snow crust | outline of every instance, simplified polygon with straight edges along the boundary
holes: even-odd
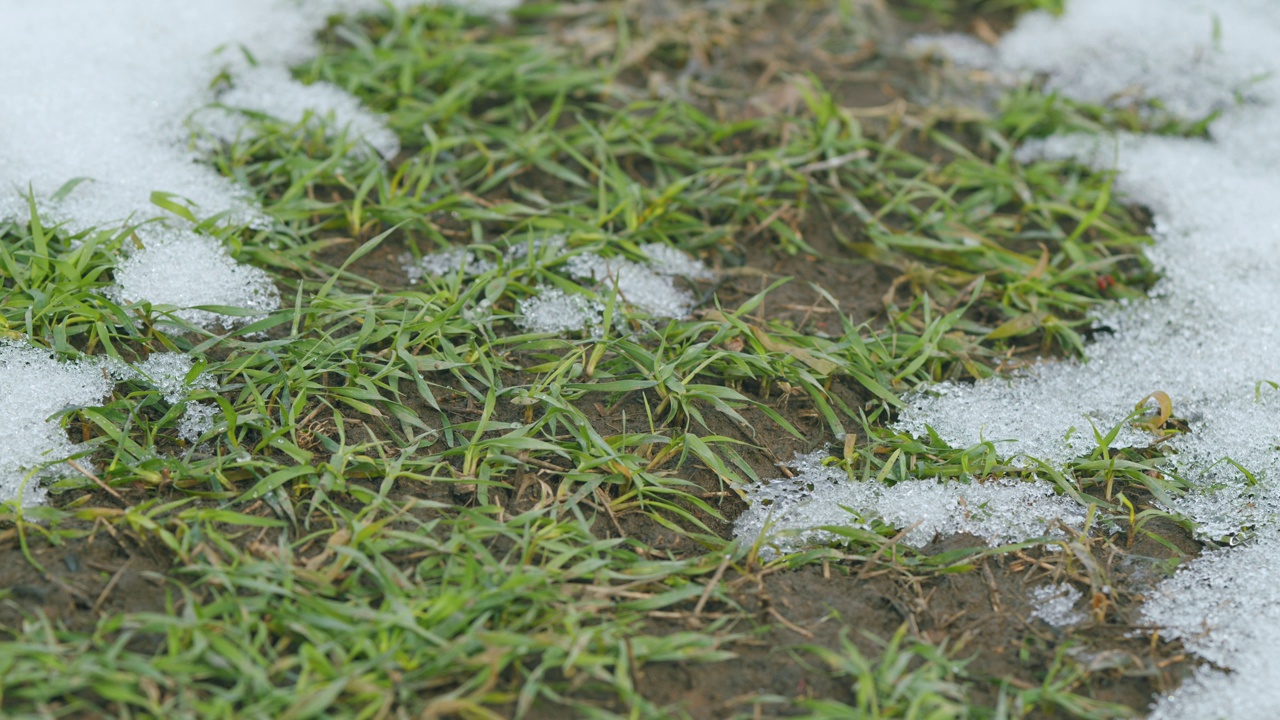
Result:
[[[1275,718],[1280,711],[1280,404],[1274,383],[1280,379],[1280,216],[1276,212],[1280,180],[1280,4],[1267,0],[1070,0],[1063,18],[1029,15],[995,50],[992,70],[1048,74],[1049,88],[1088,102],[1156,101],[1165,109],[1194,120],[1219,111],[1208,140],[1134,136],[1111,138],[1056,137],[1023,151],[1029,156],[1069,158],[1118,172],[1116,188],[1125,198],[1154,210],[1156,247],[1149,253],[1165,276],[1150,301],[1113,309],[1098,321],[1114,331],[1089,348],[1089,363],[1045,363],[1012,380],[994,380],[969,387],[943,386],[913,401],[900,427],[920,435],[928,425],[955,447],[991,439],[1006,454],[1040,458],[1060,465],[1094,448],[1091,423],[1104,432],[1122,422],[1138,401],[1156,389],[1167,393],[1192,432],[1168,442],[1178,472],[1196,488],[1172,507],[1199,522],[1202,535],[1246,541],[1244,546],[1213,552],[1189,564],[1161,586],[1144,610],[1148,621],[1218,667],[1203,667],[1174,694],[1158,699],[1152,717],[1158,720]],[[1116,445],[1148,443],[1146,435],[1126,427]],[[966,50],[956,62],[972,60]]]

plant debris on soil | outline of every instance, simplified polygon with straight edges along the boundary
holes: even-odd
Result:
[[[101,394],[56,401],[1,442],[55,433],[53,453],[22,461],[0,518],[0,707],[8,717],[713,718],[1135,718],[1180,686],[1197,662],[1143,613],[1143,602],[1203,547],[1192,521],[1167,500],[1186,491],[1161,442],[1107,444],[1065,465],[1007,456],[991,436],[964,447],[923,428],[897,429],[909,402],[940,382],[966,388],[1051,359],[1082,361],[1104,308],[1145,299],[1159,277],[1148,256],[1151,213],[1113,192],[1114,174],[1069,158],[1020,152],[1029,142],[1064,132],[1133,131],[1197,137],[1203,124],[1055,95],[1040,78],[1014,83],[906,48],[909,36],[955,30],[995,44],[1023,12],[1061,10],[1046,2],[615,1],[525,4],[498,18],[455,8],[325,3],[332,15],[292,21],[276,46],[261,27],[239,30],[243,53],[161,108],[202,161],[191,197],[132,175],[100,187],[18,164],[24,190],[0,202],[0,381],[17,382],[22,358],[102,372]],[[918,536],[921,524],[850,515],[800,543],[765,514],[758,533],[734,534],[757,489],[806,456],[833,486],[905,488],[905,483],[1027,483],[1074,512],[1018,537]],[[145,263],[185,237],[215,259],[221,275]],[[1131,421],[1164,433],[1188,425],[1154,397]],[[289,103],[254,84],[286,65]],[[216,279],[227,295],[183,294]],[[45,502],[21,488],[43,482]],[[641,270],[662,282],[628,283]]]

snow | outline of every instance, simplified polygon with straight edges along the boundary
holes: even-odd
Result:
[[[48,203],[47,211],[79,228],[144,219],[158,214],[149,201],[152,191],[172,192],[193,201],[202,217],[229,211],[233,220],[262,219],[244,192],[200,162],[192,147],[188,118],[214,101],[296,122],[309,110],[334,116],[339,129],[345,124],[385,156],[394,152],[395,139],[376,116],[359,107],[355,99],[331,85],[304,86],[288,77],[287,67],[307,60],[316,50],[314,35],[334,12],[378,11],[385,6],[377,0],[328,0],[307,3],[290,0],[134,0],[110,3],[93,0],[60,0],[56,2],[5,2],[0,39],[6,57],[0,65],[0,88],[6,101],[0,104],[0,216],[25,216],[23,196],[29,186],[45,200],[73,178],[88,178],[61,203]],[[512,0],[471,1],[464,5],[476,12],[502,12],[516,5]],[[214,79],[226,71],[232,85],[220,99]],[[236,123],[221,123],[221,132],[235,134]],[[400,1],[392,5],[429,4]]]
[[[1085,509],[1073,500],[1056,494],[1052,485],[1043,481],[940,482],[930,479],[909,479],[891,486],[875,481],[852,481],[841,467],[827,464],[825,450],[797,456],[788,466],[794,470],[793,476],[774,478],[745,488],[749,507],[735,523],[735,535],[751,543],[768,529],[768,546],[775,552],[792,552],[813,544],[839,541],[839,535],[818,528],[825,526],[870,528],[877,518],[892,527],[908,530],[900,542],[913,547],[923,546],[938,536],[965,533],[980,537],[993,546],[1042,537],[1064,538],[1063,526],[1079,531],[1085,520]]]
[[[509,246],[503,256],[507,263],[523,262],[532,252],[547,269],[586,284],[602,297],[618,296],[621,301],[654,318],[669,319],[687,317],[696,301],[692,293],[676,286],[676,278],[707,279],[715,276],[702,262],[677,248],[657,243],[644,244],[639,248],[646,258],[643,263],[618,257],[606,257],[594,252],[570,253],[564,236],[554,236],[527,244],[519,243]],[[586,329],[594,334],[602,320],[603,306],[601,302],[555,288],[543,288],[519,304],[521,317],[516,323],[533,332],[563,332]],[[470,247],[454,247],[427,255],[416,261],[409,255],[401,256],[402,265],[412,284],[425,276],[448,276],[460,271],[464,276],[477,276],[496,268],[497,264]]]
[[[1075,606],[1084,594],[1068,582],[1041,586],[1030,589],[1029,596],[1034,605],[1031,615],[1032,618],[1037,618],[1056,628],[1064,628],[1080,624],[1087,618],[1082,612],[1075,610]]]
[[[287,123],[327,117],[329,129],[388,158],[398,150],[398,140],[382,121],[344,91],[323,83],[306,86],[293,80],[286,69],[315,54],[315,33],[333,13],[384,10],[382,0],[189,0],[177,3],[164,0],[21,2],[1,2],[0,123],[0,219],[27,220],[31,193],[46,225],[61,223],[68,229],[109,228],[164,217],[164,224],[147,223],[136,231],[143,248],[124,253],[114,270],[115,285],[105,293],[121,302],[174,306],[176,316],[195,325],[243,326],[277,308],[280,299],[266,272],[234,261],[222,240],[197,233],[151,201],[155,192],[168,193],[200,218],[223,214],[223,223],[265,225],[266,219],[247,192],[202,163],[192,125],[224,141],[245,133],[244,111],[265,114]],[[202,375],[187,383],[191,359],[160,353],[132,370],[105,361],[58,362],[48,352],[7,340],[0,343],[0,501],[36,504],[45,496],[40,481],[63,476],[70,470],[49,465],[78,451],[52,416],[67,407],[101,404],[116,380],[142,372],[170,403],[181,402],[192,389],[213,387]],[[215,406],[189,402],[180,423],[179,436],[193,442],[214,426]],[[496,14],[515,7],[514,0],[474,0],[464,4],[473,12]],[[196,308],[201,305],[231,306],[248,312],[234,315]],[[397,0],[390,6],[430,4]],[[213,82],[225,73],[230,86]]]
[[[1157,389],[1170,395],[1175,415],[1187,419],[1191,432],[1166,443],[1176,455],[1173,469],[1196,486],[1172,508],[1198,521],[1200,533],[1214,539],[1253,537],[1242,547],[1213,552],[1191,563],[1162,585],[1145,609],[1147,620],[1220,668],[1202,668],[1171,696],[1160,698],[1151,717],[1161,720],[1228,717],[1238,720],[1276,717],[1280,702],[1280,527],[1280,400],[1272,383],[1280,379],[1280,217],[1275,212],[1280,180],[1280,5],[1268,0],[1223,0],[1211,4],[1174,0],[1070,0],[1065,16],[1028,15],[997,49],[993,68],[1002,72],[1046,73],[1049,89],[1089,102],[1148,102],[1193,120],[1218,112],[1208,140],[1137,136],[1106,138],[1057,137],[1023,150],[1024,156],[1070,158],[1118,172],[1116,191],[1154,211],[1156,245],[1150,255],[1164,275],[1149,301],[1111,309],[1098,322],[1114,331],[1089,348],[1089,363],[1044,363],[1014,379],[938,387],[913,401],[899,427],[920,435],[930,426],[952,446],[967,446],[987,438],[1009,455],[1039,458],[1060,465],[1094,448],[1091,424],[1104,433],[1122,422],[1138,401]],[[1144,445],[1151,437],[1126,426],[1115,445]],[[974,54],[963,51],[957,62],[971,62]]]
[[[193,375],[194,361],[192,357],[182,353],[161,352],[154,353],[142,362],[127,368],[124,372],[117,373],[122,379],[127,378],[139,379],[153,386],[170,405],[182,403],[195,390],[217,390],[217,382],[214,377],[203,371]],[[214,427],[214,419],[219,411],[218,406],[206,403],[192,402],[187,404],[179,421],[179,437],[189,442],[197,442],[202,435]]]
[[[263,317],[279,306],[279,293],[269,276],[263,270],[235,262],[218,239],[192,232],[153,227],[139,229],[136,234],[144,247],[132,251],[116,266],[115,273],[116,286],[107,293],[126,303],[148,302],[154,305],[171,305],[180,308],[173,315],[198,326],[221,325],[228,327],[248,324]],[[235,316],[196,307],[213,305],[234,307],[249,311],[248,315]]]
[[[555,333],[559,334],[584,331],[593,336],[601,334],[604,307],[600,302],[579,294],[569,294],[560,288],[546,287],[538,289],[537,294],[520,302],[519,309],[521,316],[517,321],[518,325],[532,333]]]
[[[43,501],[46,492],[39,482],[67,476],[74,472],[69,466],[56,464],[75,455],[81,448],[70,442],[57,417],[68,408],[100,405],[114,387],[103,363],[94,361],[60,362],[49,352],[7,340],[0,340],[0,416],[5,419],[0,425],[0,502],[18,500],[26,507]]]

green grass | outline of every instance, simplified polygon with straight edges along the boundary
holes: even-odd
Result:
[[[598,717],[678,717],[637,690],[637,671],[656,662],[720,662],[751,624],[721,579],[821,562],[889,564],[921,573],[970,571],[986,549],[930,558],[896,548],[892,530],[849,532],[845,548],[813,550],[762,569],[756,552],[723,536],[726,506],[709,498],[760,478],[746,456],[758,448],[743,412],[759,411],[783,434],[813,444],[856,437],[843,457],[852,477],[889,483],[908,477],[1025,476],[988,447],[953,449],[885,429],[902,396],[932,381],[988,377],[1010,357],[1082,354],[1089,309],[1111,299],[1140,296],[1152,280],[1140,219],[1111,194],[1110,178],[1064,163],[1018,163],[1016,142],[1063,126],[1118,123],[1031,94],[1013,95],[1000,119],[871,137],[817,80],[794,115],[724,121],[694,101],[652,99],[621,81],[615,57],[589,63],[529,23],[498,33],[454,10],[425,10],[336,24],[320,56],[296,74],[341,85],[387,116],[406,150],[390,165],[356,153],[319,118],[295,127],[255,118],[255,135],[221,149],[212,164],[258,194],[272,224],[265,230],[202,224],[228,241],[239,259],[272,271],[285,297],[282,309],[234,333],[183,326],[168,307],[121,306],[100,293],[131,230],[70,232],[34,223],[0,225],[0,330],[68,356],[103,355],[129,360],[162,350],[189,352],[220,384],[190,397],[219,404],[218,425],[195,447],[177,439],[177,408],[143,385],[122,384],[103,407],[68,409],[62,422],[88,445],[100,480],[128,495],[122,508],[85,478],[58,482],[51,507],[3,511],[22,548],[74,545],[102,535],[157,553],[173,565],[160,581],[164,613],[105,614],[91,627],[71,627],[30,612],[0,648],[4,711],[10,716],[231,717],[519,717],[538,703],[562,703]],[[496,258],[503,247],[563,235],[570,250],[634,256],[643,243],[663,242],[709,258],[736,258],[744,234],[767,237],[780,254],[816,254],[792,213],[838,218],[839,244],[893,272],[893,291],[869,317],[838,314],[835,331],[820,333],[758,317],[769,291],[729,308],[712,297],[690,319],[658,323],[622,303],[610,307],[621,321],[601,339],[522,334],[510,318],[535,284],[558,281],[563,257],[536,253],[476,277],[426,278],[421,285],[382,286],[359,273],[363,262],[468,243]],[[986,709],[968,702],[962,660],[901,632],[871,658],[853,644],[796,651],[849,679],[854,702],[812,701],[804,709],[815,717],[1021,717],[1012,705]],[[1102,450],[1057,480],[1063,489],[1142,530],[1144,497],[1178,491],[1177,480],[1155,479],[1152,452]],[[1074,717],[1108,716],[1049,677],[1017,707],[1055,704]],[[689,539],[691,550],[658,551],[620,531],[630,517]],[[806,437],[769,393],[785,384],[821,419],[822,435]],[[712,603],[723,618],[694,631],[658,632],[653,613],[690,613]],[[622,430],[593,424],[591,409],[629,407]],[[856,403],[831,390],[834,382],[856,389]],[[689,479],[705,469],[715,486]]]

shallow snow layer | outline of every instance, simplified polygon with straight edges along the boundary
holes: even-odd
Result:
[[[1116,309],[1101,321],[1115,332],[1090,348],[1088,364],[1047,363],[1012,381],[989,381],[971,387],[945,386],[915,401],[902,418],[901,427],[919,435],[928,425],[955,447],[991,439],[1006,454],[1036,457],[1060,464],[1093,448],[1091,423],[1104,432],[1121,422],[1139,400],[1157,389],[1171,396],[1174,414],[1187,419],[1192,432],[1171,442],[1179,472],[1198,487],[1175,507],[1201,523],[1201,533],[1218,538],[1249,528],[1260,537],[1251,546],[1212,553],[1181,570],[1146,608],[1147,619],[1231,673],[1204,669],[1171,696],[1158,700],[1155,719],[1274,718],[1280,710],[1280,527],[1280,399],[1272,382],[1280,381],[1280,220],[1276,210],[1280,189],[1280,4],[1267,0],[1222,0],[1211,3],[1171,0],[1069,0],[1066,16],[1029,15],[993,54],[994,70],[1048,72],[1050,87],[1076,98],[1096,102],[1133,97],[1158,99],[1166,108],[1192,118],[1222,110],[1208,141],[1152,137],[1054,138],[1024,152],[1051,157],[1073,157],[1099,168],[1118,168],[1117,189],[1130,201],[1147,205],[1155,214],[1157,244],[1151,255],[1165,275],[1149,302]],[[1140,432],[1125,430],[1119,445],[1147,442]],[[1248,469],[1259,480],[1255,486],[1233,463]],[[980,54],[964,51],[958,62],[970,62]]]

